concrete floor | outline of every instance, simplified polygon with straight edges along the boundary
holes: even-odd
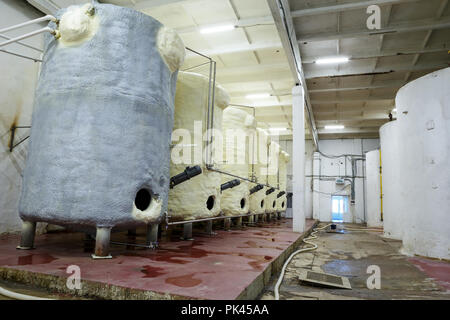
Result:
[[[158,250],[144,250],[140,248],[112,245],[111,252],[113,259],[99,260],[92,260],[90,256],[93,249],[93,242],[85,242],[83,233],[73,233],[67,232],[37,236],[35,243],[36,249],[28,251],[15,250],[20,238],[16,235],[0,235],[0,279],[7,279],[14,288],[13,280],[29,285],[17,289],[32,290],[30,285],[47,288],[54,292],[62,292],[61,298],[69,297],[72,292],[74,296],[111,299],[255,299],[269,282],[272,275],[279,271],[286,258],[301,242],[302,234],[292,232],[292,219],[284,219],[262,224],[254,227],[236,228],[230,231],[218,230],[216,235],[212,236],[196,231],[193,241],[181,241],[179,235],[174,234],[169,241],[162,241]],[[81,270],[82,290],[67,290],[66,281],[67,277],[66,268],[71,265],[78,265]],[[145,232],[140,232],[134,237],[127,237],[126,232],[111,235],[113,241],[145,243]],[[307,227],[311,229],[315,221],[307,220]],[[38,295],[43,294],[37,290]]]
[[[416,257],[410,257],[400,254],[401,241],[384,238],[381,233],[348,231],[342,234],[336,233],[327,233],[323,231],[318,234],[318,239],[312,241],[320,245],[316,251],[301,253],[293,259],[286,270],[286,274],[280,289],[280,299],[297,300],[352,299],[450,299],[450,262]],[[298,272],[300,268],[323,272],[348,277],[352,286],[352,290],[316,287],[302,283],[298,280]],[[369,265],[376,265],[380,267],[381,275],[381,289],[368,289],[366,282],[370,275],[366,272]],[[260,299],[274,299],[273,288],[277,279],[273,279]],[[352,227],[357,226],[345,224]]]

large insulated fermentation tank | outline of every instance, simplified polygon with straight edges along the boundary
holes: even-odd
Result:
[[[265,198],[266,206],[266,213],[277,213],[277,196],[280,191],[279,188],[279,158],[281,150],[280,145],[276,142],[272,140],[269,146],[269,151],[267,171],[268,178],[267,179],[269,187],[266,191],[266,200]]]
[[[254,153],[256,157],[253,168],[256,182],[264,187],[260,189],[254,184],[250,184],[250,214],[264,214],[265,212],[266,204],[265,200],[267,187],[267,173],[268,153],[268,149],[270,141],[267,134],[263,129],[257,128],[256,131],[256,152]]]
[[[229,173],[235,176],[224,174],[222,176],[222,184],[226,184],[238,177],[246,179],[249,179],[249,143],[248,134],[249,128],[255,127],[255,120],[253,116],[239,108],[230,106],[223,111],[222,131],[224,138],[224,153],[222,171]],[[249,210],[249,181],[237,178],[241,181],[239,185],[227,189],[222,192],[221,203],[221,209],[225,215],[230,216],[247,214]]]
[[[32,121],[31,138],[19,207],[20,216],[25,221],[21,247],[32,247],[33,222],[40,221],[86,229],[97,230],[96,255],[107,256],[110,229],[114,227],[129,228],[159,223],[167,208],[169,183],[170,141],[173,123],[174,98],[178,69],[183,62],[185,51],[183,43],[176,34],[151,17],[128,8],[94,2],[81,6],[74,6],[58,11],[60,37],[57,41],[52,35],[45,36],[45,48],[41,72],[36,91]]]
[[[429,74],[411,82],[401,88],[398,92],[396,98],[396,105],[398,116],[400,176],[400,183],[402,190],[400,202],[402,206],[403,226],[403,241],[404,249],[407,253],[443,259],[450,259],[450,234],[449,230],[450,220],[449,208],[450,204],[450,67]]]
[[[381,201],[381,195],[380,164],[380,150],[376,149],[378,150],[373,150],[366,153],[366,218],[367,226],[372,227],[381,227],[383,224],[382,220]]]
[[[290,159],[290,155],[286,152],[281,150],[279,158],[279,189],[281,190],[277,190],[277,211],[280,212],[284,212],[286,211],[287,203],[287,163],[288,165]]]
[[[399,183],[399,172],[401,169],[401,165],[398,152],[399,148],[398,139],[398,121],[392,121],[381,126],[379,131],[380,135],[380,139],[382,166],[382,186],[383,202],[382,206],[383,212],[383,218],[384,236],[389,238],[401,240],[402,238],[402,226],[404,222],[403,215],[403,211],[401,207],[401,196],[400,198],[401,186]]]
[[[208,106],[209,78],[199,74],[186,72],[179,72],[175,100],[175,106],[174,129],[172,138],[174,145],[172,152],[170,171],[170,177],[180,174],[188,168],[197,165],[202,168],[202,174],[173,187],[169,193],[169,214],[171,220],[188,220],[212,217],[220,215],[220,198],[221,174],[217,172],[206,170],[203,144],[202,139],[206,137]],[[229,105],[229,96],[221,86],[216,85],[215,91],[214,116],[214,126],[216,130],[221,131],[223,109]],[[212,161],[215,168],[219,168],[219,160],[216,158],[222,156],[222,151],[219,155],[214,153]]]

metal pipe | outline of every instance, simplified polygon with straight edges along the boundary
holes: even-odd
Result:
[[[244,214],[246,215],[227,216],[223,216],[207,218],[191,220],[181,221],[172,222],[168,222],[167,225],[178,225],[190,223],[205,222],[215,220],[221,220],[230,218],[247,217],[258,215],[259,214]]]
[[[55,30],[49,27],[45,27],[45,28],[40,29],[23,35],[13,38],[2,43],[0,43],[0,47],[2,47],[12,43],[17,42],[24,39],[40,34],[46,32],[48,32],[56,36],[58,35],[58,32]]]
[[[16,43],[25,47],[32,49],[41,53],[43,52],[43,50],[36,47],[32,46],[20,41],[17,41]],[[2,38],[8,40],[12,39],[12,38],[2,34],[0,34],[0,38]]]
[[[207,167],[207,170],[218,172],[222,174],[228,175],[239,179],[242,180],[247,181],[251,183],[258,184],[256,181],[253,181],[247,178],[241,177],[237,175],[232,174],[227,172],[216,169],[211,166]],[[266,180],[266,184],[262,184],[267,187],[271,187],[273,186],[268,185]],[[274,187],[272,187],[278,190],[280,189],[275,187]]]
[[[30,25],[41,22],[48,21],[56,22],[58,21],[54,16],[50,15],[46,15],[46,16],[32,20],[26,22],[11,26],[6,28],[0,29],[0,33],[1,33],[17,29]]]
[[[42,62],[42,60],[40,59],[27,56],[10,51],[4,50],[5,49],[0,49],[0,53],[1,52],[13,55],[19,57],[27,59],[32,60],[35,62]]]

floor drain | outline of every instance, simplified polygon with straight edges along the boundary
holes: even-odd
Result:
[[[299,280],[306,283],[330,287],[349,289],[352,289],[348,278],[334,275],[320,272],[315,272],[310,270],[304,269],[299,269]]]

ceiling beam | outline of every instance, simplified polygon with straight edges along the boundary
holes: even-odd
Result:
[[[369,90],[381,88],[399,88],[405,84],[405,82],[403,81],[386,81],[379,85],[366,85],[351,87],[336,88],[314,89],[310,89],[309,92],[312,93],[328,92],[341,91],[348,91],[365,90]]]
[[[374,97],[370,96],[372,97],[361,98],[351,99],[334,99],[326,100],[328,99],[322,100],[311,100],[312,105],[313,104],[327,104],[346,103],[360,103],[370,101],[374,102],[372,101],[382,102],[391,101],[395,99],[395,96],[391,97],[379,97],[381,98]]]
[[[383,74],[395,72],[413,72],[420,71],[435,70],[442,69],[448,67],[448,63],[437,63],[433,64],[429,64],[413,66],[409,65],[384,67],[379,67],[373,70],[371,66],[356,67],[352,67],[342,70],[338,71],[334,68],[318,70],[310,71],[306,71],[306,79],[329,77],[347,76],[370,75]]]
[[[305,96],[306,114],[308,121],[309,127],[313,137],[314,145],[318,148],[318,134],[315,125],[314,114],[313,114],[306,82],[303,71],[301,57],[297,41],[295,29],[291,15],[288,0],[266,0],[269,7],[284,49],[290,68],[296,82],[302,86],[303,86]]]
[[[291,16],[294,18],[309,16],[325,14],[342,12],[352,10],[361,9],[365,9],[371,5],[376,5],[380,6],[387,5],[399,4],[411,2],[416,2],[419,0],[372,0],[370,1],[364,1],[327,6],[318,7],[305,9],[297,10],[291,12]]]
[[[129,7],[131,7],[135,9],[136,10],[143,10],[165,5],[175,3],[186,1],[187,0],[142,0],[138,1],[133,1],[137,3],[133,5],[129,5]],[[104,2],[109,2],[107,1],[101,1]]]
[[[47,0],[27,0],[27,2],[45,14],[50,15],[55,15],[56,13],[60,8],[59,6],[52,2]]]
[[[382,57],[399,56],[403,55],[424,54],[429,53],[444,52],[450,50],[450,43],[446,43],[441,46],[432,48],[422,48],[424,47],[414,49],[396,50],[385,50],[378,53],[372,50],[362,53],[350,54],[346,55],[352,60],[370,59]],[[322,58],[319,56],[315,57],[305,57],[302,62],[304,64],[310,64],[315,63],[316,60]]]
[[[269,49],[277,49],[282,47],[280,41],[266,41],[262,42],[257,42],[250,44],[243,44],[218,47],[211,49],[202,50],[202,54],[210,56],[233,53],[247,52],[251,51]],[[191,52],[187,52],[186,59],[197,57],[199,56]]]
[[[445,18],[440,20],[430,19],[415,21],[410,21],[401,23],[377,30],[372,31],[365,28],[355,30],[339,32],[327,32],[310,34],[300,35],[298,41],[301,42],[305,42],[324,41],[340,39],[365,37],[375,35],[418,31],[425,30],[430,30],[441,29],[450,27],[450,18]]]
[[[176,32],[180,34],[187,33],[196,32],[203,28],[207,28],[212,27],[225,25],[229,24],[233,24],[237,28],[241,28],[259,25],[273,25],[274,21],[272,16],[259,16],[261,17],[244,18],[240,19],[230,20],[223,21],[219,23],[205,25],[193,26],[179,28],[175,28]]]

